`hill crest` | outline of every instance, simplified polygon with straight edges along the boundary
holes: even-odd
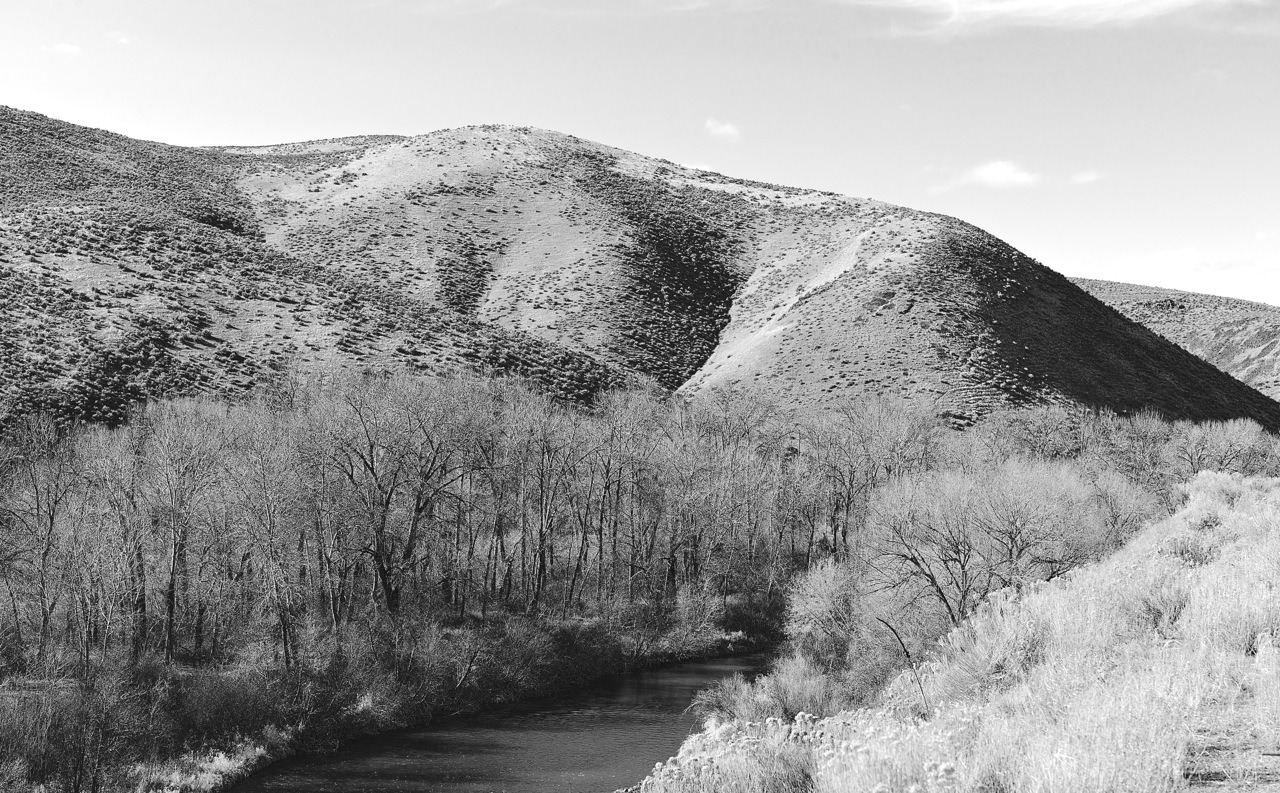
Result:
[[[871,200],[754,182],[696,170],[549,131],[523,127],[472,127],[411,137],[368,136],[270,146],[187,149],[140,141],[0,108],[0,287],[9,299],[0,318],[0,384],[15,406],[56,406],[113,421],[123,400],[149,394],[239,391],[282,373],[403,365],[432,374],[465,367],[529,375],[566,398],[585,399],[614,384],[648,381],[688,395],[716,387],[748,389],[786,405],[820,407],[868,392],[929,399],[963,422],[1003,404],[1067,402],[1127,411],[1150,407],[1182,419],[1248,417],[1280,429],[1280,406],[1120,315],[1060,276],[979,229],[957,220]]]

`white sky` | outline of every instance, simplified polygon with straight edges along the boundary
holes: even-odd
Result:
[[[0,103],[138,137],[180,144],[254,144],[369,133],[412,134],[467,124],[506,123],[544,127],[732,175],[875,198],[951,214],[981,226],[1063,273],[1181,288],[1280,303],[1280,0],[0,0]]]

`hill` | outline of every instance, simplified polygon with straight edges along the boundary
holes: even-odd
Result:
[[[11,411],[39,408],[113,422],[133,398],[200,392],[235,393],[290,371],[313,375],[343,368],[407,366],[430,374],[472,368],[530,376],[567,399],[588,400],[602,388],[640,381],[688,394],[715,387],[745,388],[789,405],[819,406],[868,391],[932,400],[962,424],[1000,405],[1063,402],[1131,411],[1151,406],[1176,419],[1247,417],[1280,429],[1280,406],[1124,316],[1001,241],[959,220],[874,201],[728,178],[539,129],[479,126],[413,137],[373,136],[262,147],[191,149],[139,141],[10,109],[0,109],[0,382]]]
[[[1133,320],[1142,324],[1273,399],[1280,398],[1280,308],[1266,304],[1243,300],[1155,287],[1086,279],[1071,279],[1079,286]]]

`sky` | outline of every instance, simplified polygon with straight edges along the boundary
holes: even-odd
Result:
[[[140,138],[182,145],[249,145],[365,134],[415,134],[471,124],[494,123],[543,127],[728,175],[868,197],[955,216],[977,224],[1061,273],[1241,297],[1280,305],[1280,0],[0,0],[0,103]]]

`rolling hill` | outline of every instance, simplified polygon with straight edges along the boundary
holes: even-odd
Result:
[[[46,408],[68,416],[117,422],[129,401],[157,395],[240,392],[283,374],[404,365],[428,374],[467,368],[533,377],[564,398],[588,401],[603,388],[641,381],[688,395],[716,387],[747,389],[791,406],[820,406],[867,392],[931,399],[961,425],[1000,405],[1064,401],[1131,412],[1148,406],[1178,419],[1248,417],[1280,430],[1280,405],[1189,353],[999,240],[959,220],[875,201],[729,178],[539,129],[488,126],[443,131],[415,137],[374,136],[250,148],[179,148],[71,125],[31,113],[0,107],[0,398],[11,412]]]
[[[1280,307],[1250,301],[1162,288],[1087,279],[1071,279],[1079,286],[1131,319],[1144,325],[1273,399],[1280,398]]]

